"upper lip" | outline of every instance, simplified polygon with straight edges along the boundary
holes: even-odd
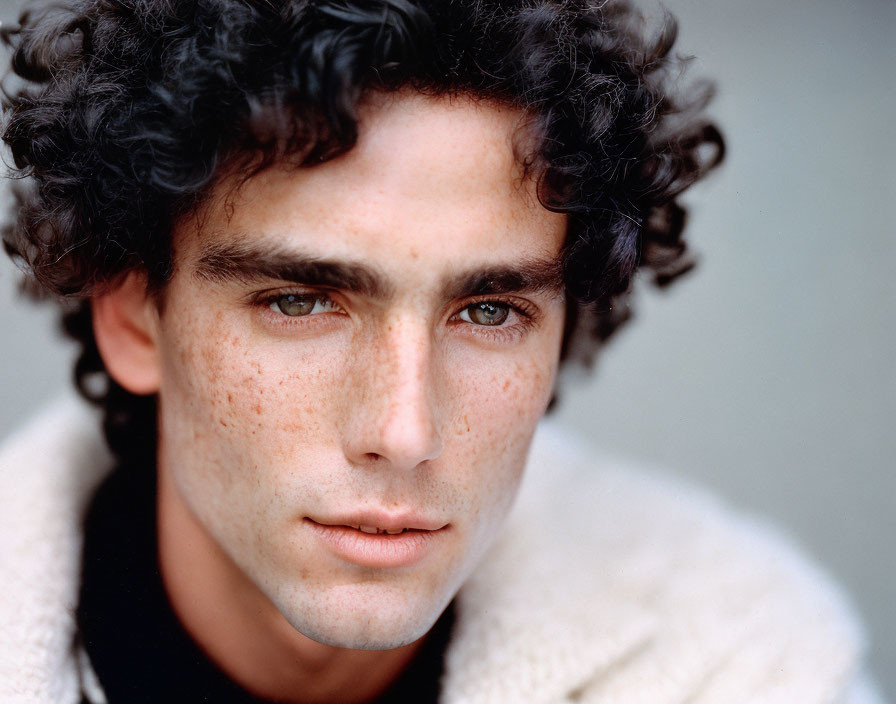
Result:
[[[308,518],[316,523],[329,526],[370,527],[393,532],[408,529],[426,531],[434,531],[446,527],[446,523],[427,518],[411,512],[392,513],[380,512],[361,512],[355,513],[324,517]]]

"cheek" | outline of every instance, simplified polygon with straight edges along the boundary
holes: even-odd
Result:
[[[294,455],[298,442],[307,451],[327,440],[332,424],[327,422],[334,385],[339,377],[339,350],[328,350],[325,355],[320,349],[264,339],[237,317],[219,314],[206,317],[184,315],[180,319],[190,335],[171,331],[163,356],[164,373],[161,395],[165,410],[163,417],[176,419],[175,433],[200,447],[220,467],[236,466],[257,471],[278,466]]]
[[[448,373],[452,395],[462,413],[455,423],[455,431],[464,434],[479,432],[490,434],[495,442],[487,443],[490,447],[505,438],[512,443],[520,433],[531,433],[545,411],[552,395],[558,363],[562,321],[559,315],[551,315],[528,343],[515,348],[491,350],[484,350],[471,346],[461,347],[450,358]]]
[[[503,438],[513,439],[515,428],[534,427],[543,414],[549,400],[553,383],[553,370],[550,364],[534,361],[514,361],[500,360],[494,364],[481,365],[477,371],[472,365],[466,375],[452,384],[452,392],[463,412],[455,424],[455,432],[462,434],[489,435],[498,443]]]
[[[499,518],[509,509],[522,475],[528,450],[536,425],[543,415],[551,396],[556,364],[548,355],[509,361],[505,358],[490,364],[481,364],[475,374],[458,379],[452,386],[458,410],[451,431],[456,461],[452,463],[456,471],[468,473],[468,486],[477,488],[469,493],[483,514],[490,513]]]

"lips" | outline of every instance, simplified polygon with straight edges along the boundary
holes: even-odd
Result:
[[[367,515],[335,519],[304,519],[303,524],[316,535],[323,547],[341,560],[360,566],[375,568],[394,568],[408,566],[425,558],[443,538],[449,529],[449,525],[409,515],[388,517]]]
[[[308,519],[325,526],[340,526],[352,528],[370,534],[379,533],[398,534],[405,531],[415,530],[420,531],[434,531],[442,528],[447,524],[410,512],[397,513],[375,512],[365,512],[348,515],[343,515],[331,517],[317,517]]]

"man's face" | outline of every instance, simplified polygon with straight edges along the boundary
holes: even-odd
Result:
[[[543,209],[513,155],[523,117],[518,111],[464,98],[429,98],[407,92],[373,98],[361,112],[359,144],[346,155],[308,169],[271,168],[237,188],[223,182],[200,218],[187,218],[175,231],[175,272],[166,292],[158,333],[161,363],[159,463],[191,517],[297,630],[321,642],[352,648],[391,648],[416,640],[430,628],[495,537],[516,493],[533,432],[551,397],[566,311],[555,265],[566,233],[566,217]]]

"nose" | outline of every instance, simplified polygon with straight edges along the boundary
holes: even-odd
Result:
[[[415,330],[413,325],[397,323],[384,332],[365,355],[353,365],[355,373],[346,381],[351,391],[346,410],[350,417],[344,446],[348,459],[358,465],[381,463],[397,469],[412,469],[439,456],[443,448],[440,417],[439,392],[440,382],[431,339],[427,329]]]

